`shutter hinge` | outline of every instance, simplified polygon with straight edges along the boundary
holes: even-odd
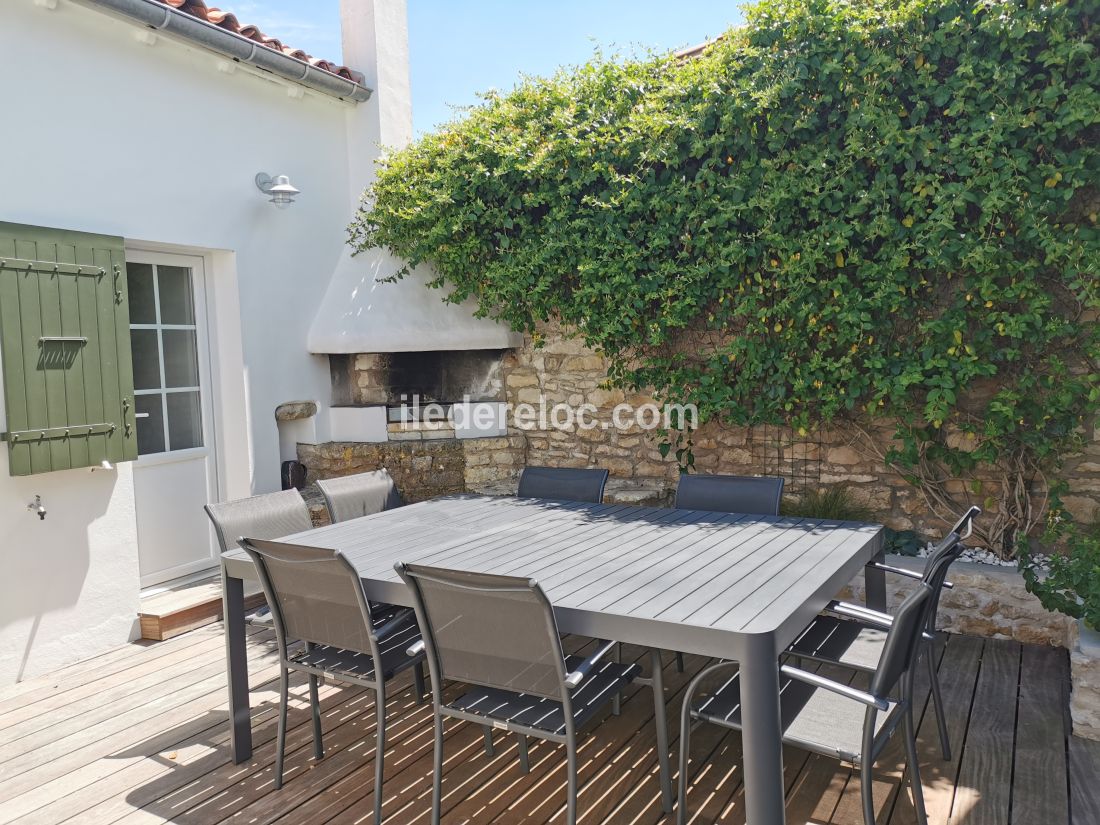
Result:
[[[0,433],[0,440],[5,440],[13,444],[18,443],[33,443],[38,441],[74,437],[84,437],[96,434],[113,433],[117,428],[115,424],[109,423],[71,425],[58,427]]]
[[[106,269],[95,265],[83,265],[51,261],[11,258],[0,258],[0,269],[11,269],[31,271],[50,271],[62,274],[101,276],[106,274]]]

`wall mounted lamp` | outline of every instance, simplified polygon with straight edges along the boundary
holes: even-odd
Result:
[[[271,176],[263,172],[256,174],[255,181],[257,188],[266,195],[270,195],[270,200],[277,208],[284,209],[294,202],[296,196],[300,194],[300,190],[291,185],[288,176],[283,175]]]

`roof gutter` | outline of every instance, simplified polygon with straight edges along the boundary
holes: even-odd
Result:
[[[234,60],[253,66],[327,95],[360,103],[370,99],[372,90],[359,83],[316,67],[302,60],[287,55],[154,0],[81,0],[87,4],[113,12],[140,24],[175,35]]]

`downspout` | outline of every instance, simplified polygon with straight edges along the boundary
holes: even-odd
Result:
[[[371,98],[372,90],[357,82],[316,67],[302,60],[287,55],[154,0],[79,0],[86,4],[113,12],[138,23],[182,38],[237,61],[256,67],[324,94],[361,103]]]

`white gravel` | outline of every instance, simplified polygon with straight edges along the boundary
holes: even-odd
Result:
[[[1016,568],[1018,565],[1015,559],[1003,559],[996,554],[984,548],[974,548],[965,549],[959,558],[964,561],[1000,567]],[[929,543],[917,554],[917,558],[926,558],[930,556],[935,547],[934,543]],[[1037,556],[1038,560],[1042,563],[1045,557]]]

